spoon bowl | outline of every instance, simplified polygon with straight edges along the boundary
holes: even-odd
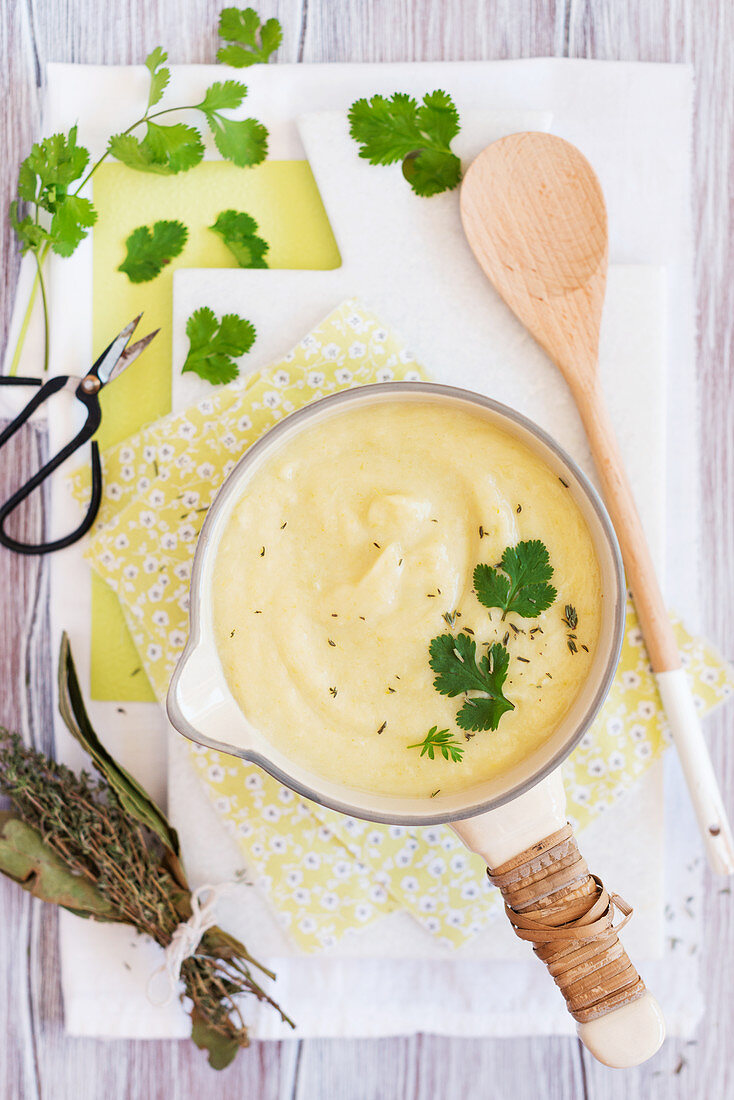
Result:
[[[607,216],[602,189],[590,165],[574,145],[547,133],[522,133],[509,136],[490,145],[474,161],[467,172],[461,191],[461,212],[466,236],[483,270],[507,305],[560,369],[572,389],[593,382],[597,372],[599,333],[606,282],[608,254]]]

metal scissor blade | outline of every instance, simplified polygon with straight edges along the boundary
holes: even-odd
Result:
[[[110,382],[114,379],[141,354],[161,329],[156,329],[133,344],[126,347],[121,354],[111,370],[107,381]]]
[[[141,313],[124,327],[97,359],[89,373],[97,377],[102,385],[107,383],[112,372],[126,346],[142,315]]]
[[[90,372],[98,378],[101,385],[105,385],[114,377],[118,376],[127,365],[134,360],[147,345],[158,330],[127,348],[128,341],[142,317],[141,313],[135,318],[129,322],[99,357]]]

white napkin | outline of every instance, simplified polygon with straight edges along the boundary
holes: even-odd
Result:
[[[359,296],[412,342],[412,351],[441,379],[482,389],[526,412],[553,433],[593,477],[588,449],[569,398],[555,372],[487,288],[463,240],[451,195],[423,204],[414,202],[397,169],[377,171],[355,158],[342,111],[301,116],[299,129],[342,255],[342,267],[333,272],[182,271],[176,274],[174,297],[174,365],[183,360],[186,347],[185,320],[202,303],[216,304],[222,310],[245,310],[260,333],[252,367],[262,366],[336,303],[340,286]],[[657,563],[662,569],[665,538],[665,376],[660,344],[665,329],[655,268],[613,265],[610,274],[601,357],[602,377]],[[661,774],[653,774],[630,801],[583,835],[582,846],[595,867],[602,867],[609,883],[636,903],[636,915],[624,939],[637,960],[663,953],[662,817]],[[445,961],[445,953],[415,930],[409,918],[397,915],[364,932],[317,962],[297,957],[276,961],[294,984],[292,996],[306,995],[317,972],[323,982],[333,973],[335,989],[328,994],[330,1019],[341,1019],[339,956],[367,956],[389,986],[403,1028],[420,1030],[434,1025],[429,1010],[405,1009],[398,990],[412,984],[416,960]],[[531,985],[542,1008],[531,1022],[522,1003],[503,997],[503,1012],[489,1020],[482,990],[492,974],[480,964],[473,990],[457,979],[460,968],[443,967],[435,991],[444,1022],[460,1004],[481,1030],[514,1032],[520,1018],[528,1029],[569,1030],[560,998],[543,988],[544,973],[536,971]],[[255,896],[229,916],[238,934],[278,955],[291,949]],[[169,791],[173,809],[186,806],[187,820],[200,822],[204,807],[184,757],[171,755]],[[527,953],[504,926],[495,925],[462,952],[478,962],[492,957],[527,959]],[[212,835],[183,824],[186,859],[195,879],[211,871]],[[480,150],[493,136],[486,112],[464,111],[462,137],[468,151]],[[174,392],[181,405],[201,395],[201,384],[174,371]],[[217,872],[226,877],[238,863],[236,849],[217,843]],[[520,962],[510,988],[528,994],[528,965]],[[644,835],[645,844],[625,852],[623,840]],[[271,315],[274,298],[283,307],[277,320]],[[696,1004],[688,1001],[686,1020],[695,1018]],[[329,1032],[332,1023],[322,1017],[319,1026]],[[385,957],[402,961],[383,966]],[[271,1034],[268,1020],[257,1022]],[[455,1015],[446,1030],[457,1028]]]
[[[420,94],[434,87],[447,87],[461,110],[553,111],[555,131],[580,145],[599,172],[609,205],[613,261],[667,265],[672,309],[668,424],[677,444],[668,451],[668,471],[687,519],[682,526],[674,509],[668,509],[668,528],[677,545],[668,576],[674,603],[686,613],[696,605],[696,594],[677,584],[695,560],[695,540],[681,544],[681,531],[695,532],[697,478],[695,470],[693,345],[689,198],[691,94],[691,72],[684,67],[540,60],[527,62],[257,67],[247,72],[248,112],[264,119],[271,131],[271,156],[303,156],[293,122],[298,113],[346,108],[358,95],[405,90]],[[511,1034],[569,1030],[571,1026],[543,969],[532,959],[527,964],[447,960],[439,963],[319,959],[272,958],[280,974],[277,994],[300,1021],[299,1034],[388,1034],[427,1030],[458,1034]],[[84,925],[66,914],[62,920],[62,958],[67,1024],[74,1033],[117,1035],[184,1035],[187,1023],[178,1009],[150,1010],[117,949],[128,934],[124,930]],[[46,130],[64,127],[79,118],[81,140],[100,151],[108,128],[130,116],[135,100],[145,96],[145,70],[50,66]],[[54,315],[55,370],[68,369],[80,354],[88,358],[92,303],[79,303],[79,288],[90,287],[90,249],[84,246],[50,276]],[[113,747],[152,788],[161,790],[160,747],[150,767],[150,735],[160,721],[148,707],[135,707],[145,733],[116,717],[113,704],[94,704],[91,718]],[[54,560],[52,616],[54,628],[72,625],[72,640],[84,669],[88,650],[88,596],[72,607],[63,595],[78,560],[67,554]],[[673,1031],[690,1027],[698,1006],[695,996],[695,960],[685,952],[685,981],[679,965],[677,977],[687,997],[666,997],[657,974],[648,980],[663,997]],[[174,69],[175,94],[193,94],[223,74],[210,66]],[[272,1016],[252,1007],[256,1035],[278,1035]],[[512,991],[499,1010],[486,997],[492,987]],[[60,747],[67,759],[73,755],[62,733]],[[208,832],[203,807],[196,823]],[[686,885],[684,897],[696,894],[696,886]],[[687,823],[685,805],[675,821]],[[678,847],[675,859],[691,862]]]

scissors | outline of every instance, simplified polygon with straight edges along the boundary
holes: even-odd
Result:
[[[93,436],[101,422],[100,390],[115,378],[143,352],[159,330],[156,330],[129,346],[128,342],[142,316],[142,312],[120,332],[102,353],[85,376],[57,375],[44,382],[39,378],[8,376],[0,376],[0,384],[35,386],[41,387],[16,417],[0,433],[0,448],[9,440],[43,403],[62,390],[70,390],[86,409],[86,420],[83,426],[71,440],[0,507],[0,544],[16,552],[28,555],[48,553],[67,547],[82,537],[91,527],[99,510],[102,492],[102,476],[98,442],[91,439],[91,498],[85,518],[79,526],[67,536],[47,543],[33,544],[22,543],[7,534],[4,528],[8,516],[70,456]]]

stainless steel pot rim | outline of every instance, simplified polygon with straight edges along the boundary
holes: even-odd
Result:
[[[356,386],[313,401],[290,414],[267,431],[251,445],[226,477],[207,513],[196,547],[190,583],[189,634],[170,682],[166,705],[169,719],[176,730],[195,743],[256,764],[278,781],[302,797],[345,815],[379,823],[409,826],[430,826],[466,819],[505,805],[532,788],[560,766],[578,744],[595,719],[612,684],[622,648],[625,618],[625,577],[619,544],[610,518],[596,489],[571,456],[543,429],[527,417],[508,406],[477,392],[441,383],[412,381],[378,383]],[[606,537],[613,561],[616,586],[613,626],[614,638],[606,665],[596,691],[578,728],[559,751],[533,775],[500,796],[452,811],[435,811],[431,813],[390,815],[371,811],[327,796],[294,778],[256,750],[240,749],[205,736],[196,729],[181,712],[176,697],[177,685],[188,658],[201,641],[202,570],[217,513],[228,498],[237,491],[242,471],[252,465],[264,449],[272,447],[279,437],[302,421],[311,419],[324,405],[348,406],[374,394],[388,395],[417,394],[458,400],[486,409],[520,427],[548,448],[571,473],[588,500]]]

